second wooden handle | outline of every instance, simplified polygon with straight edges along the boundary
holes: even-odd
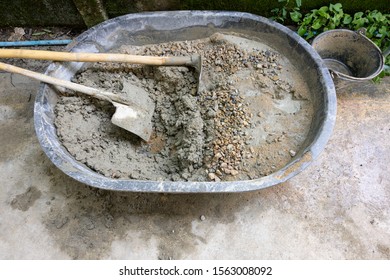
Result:
[[[106,100],[111,102],[113,101],[118,102],[124,104],[129,104],[128,100],[125,100],[118,95],[113,94],[113,93],[89,87],[68,81],[56,78],[22,68],[0,62],[0,70],[6,71],[6,72],[18,74],[26,76],[35,79],[39,81],[69,89],[83,93],[99,99]]]

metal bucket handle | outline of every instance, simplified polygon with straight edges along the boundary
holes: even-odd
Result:
[[[367,40],[371,41],[376,47],[376,44],[366,36],[366,28],[361,28],[356,31],[359,35],[364,36]],[[377,47],[382,54],[382,55],[384,59],[385,62],[385,58],[389,55],[390,51],[390,46],[388,47],[382,52],[381,51],[379,48],[380,47]],[[383,71],[383,66],[382,69]]]
[[[356,31],[359,35],[363,36],[368,40],[374,44],[378,49],[381,53],[381,50],[377,47],[375,43],[366,36],[366,28],[361,28]],[[382,53],[383,58],[385,58],[389,55],[390,51],[390,46],[386,48]]]

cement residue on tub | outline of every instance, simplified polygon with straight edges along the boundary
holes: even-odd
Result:
[[[154,131],[151,139],[148,143],[109,122],[115,110],[110,103],[86,97],[81,94],[68,94],[60,97],[55,109],[56,117],[55,121],[58,137],[70,154],[93,170],[108,177],[117,178],[149,180],[195,181],[244,180],[258,178],[269,174],[286,165],[299,150],[307,136],[313,113],[308,88],[298,70],[283,56],[263,44],[233,35],[216,34],[209,38],[193,41],[163,43],[156,45],[134,46],[122,46],[117,52],[142,55],[175,56],[197,53],[203,57],[203,78],[205,90],[197,94],[197,82],[193,70],[185,67],[157,67],[134,65],[122,63],[94,63],[75,76],[74,82],[122,94],[133,85],[144,89],[156,104],[153,120]]]

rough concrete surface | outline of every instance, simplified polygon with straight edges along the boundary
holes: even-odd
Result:
[[[40,83],[15,75],[0,72],[0,259],[390,259],[390,181],[389,177],[390,147],[390,79],[386,78],[379,84],[337,84],[338,100],[337,122],[332,136],[323,153],[314,163],[301,173],[287,182],[267,189],[246,193],[224,194],[187,194],[179,195],[108,192],[89,187],[75,181],[56,168],[42,151],[36,137],[33,122],[33,103]],[[37,69],[36,61],[32,66]]]

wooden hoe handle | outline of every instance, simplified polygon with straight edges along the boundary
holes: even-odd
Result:
[[[34,59],[41,60],[64,61],[91,62],[120,62],[137,64],[169,66],[194,66],[194,56],[173,57],[166,57],[144,56],[113,53],[88,53],[66,52],[45,51],[41,50],[17,49],[0,49],[0,58],[15,58]]]

